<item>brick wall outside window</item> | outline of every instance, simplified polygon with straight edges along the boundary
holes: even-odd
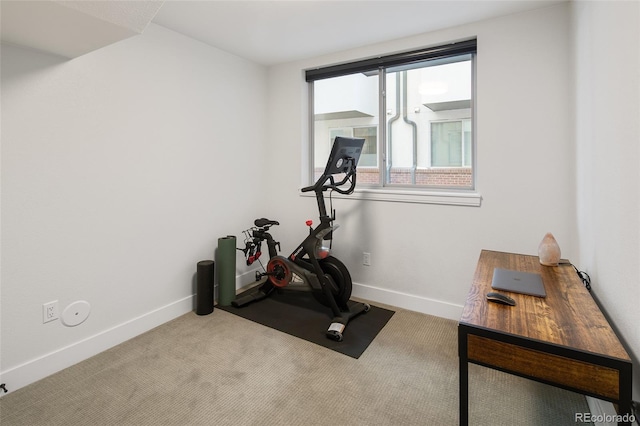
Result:
[[[424,185],[446,187],[464,187],[469,188],[472,184],[472,168],[458,167],[456,168],[442,168],[420,169],[416,169],[416,185]],[[357,177],[358,184],[377,184],[379,181],[379,171],[375,168],[363,168],[358,168]],[[411,168],[392,168],[391,173],[391,179],[393,183],[411,185]],[[316,178],[321,175],[324,169],[315,169]]]

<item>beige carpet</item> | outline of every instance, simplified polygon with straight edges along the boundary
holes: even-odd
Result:
[[[24,425],[458,425],[458,385],[457,322],[399,309],[361,357],[355,359],[238,317],[216,308],[212,315],[200,316],[190,313],[65,370],[0,398],[0,422],[1,426]],[[470,425],[575,425],[574,414],[589,410],[583,396],[481,367],[470,365]]]

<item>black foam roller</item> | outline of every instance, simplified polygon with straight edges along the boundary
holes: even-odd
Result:
[[[205,260],[197,263],[196,315],[206,315],[212,313],[214,309],[214,261],[210,260]]]

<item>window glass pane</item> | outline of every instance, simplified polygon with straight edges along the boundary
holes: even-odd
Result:
[[[461,121],[432,123],[431,130],[432,167],[458,167],[462,165],[462,125]]]
[[[322,174],[335,136],[364,137],[365,143],[358,167],[358,185],[427,187],[471,189],[474,185],[472,168],[474,154],[472,112],[473,97],[472,88],[472,55],[466,54],[451,58],[399,65],[377,72],[357,73],[313,81],[313,129],[314,181]],[[384,93],[380,91],[379,76],[384,76]],[[385,114],[379,117],[382,102]]]
[[[471,158],[472,160],[472,148],[471,125],[471,120],[463,120],[463,135],[464,147],[463,145],[464,151],[464,161],[463,166],[467,167],[471,167],[472,163]]]
[[[357,138],[364,138],[365,140],[360,158],[358,163],[359,167],[378,167],[377,127],[357,127],[353,129],[353,136]]]
[[[366,140],[358,166],[358,184],[374,183],[378,184],[380,180],[378,165],[378,137],[377,133],[378,123],[379,97],[378,78],[377,74],[369,76],[361,73],[321,80],[314,82],[314,181],[322,174],[335,136],[361,137]]]
[[[387,166],[385,183],[403,185],[427,185],[441,187],[472,187],[471,158],[472,153],[471,116],[472,85],[471,60],[467,56],[465,60],[435,65],[431,62],[415,64],[395,72],[388,72],[386,76],[387,142]]]

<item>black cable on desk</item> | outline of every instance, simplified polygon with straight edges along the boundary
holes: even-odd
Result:
[[[579,277],[589,292],[591,291],[591,279],[589,275],[585,272],[584,271],[580,271],[572,264],[573,267]]]
[[[591,292],[591,279],[589,275],[585,272],[583,271],[579,271],[576,266],[572,264],[569,260],[565,259],[560,259],[559,263],[557,264],[562,265],[570,265],[572,266],[588,291]]]

